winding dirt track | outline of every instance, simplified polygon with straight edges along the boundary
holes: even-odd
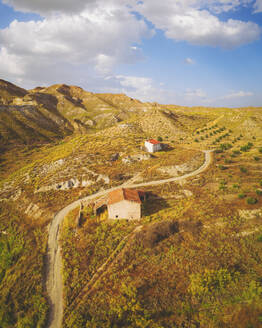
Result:
[[[122,187],[126,187],[133,188],[150,186],[159,185],[171,182],[179,181],[198,175],[208,168],[212,160],[211,151],[206,149],[205,154],[205,160],[202,166],[194,171],[178,177],[137,184],[128,184],[128,182],[116,187],[105,190],[75,201],[57,213],[52,221],[49,229],[48,246],[46,270],[47,274],[46,285],[50,303],[50,312],[48,320],[47,328],[59,328],[62,326],[63,310],[63,292],[62,269],[62,262],[61,249],[59,243],[59,228],[64,218],[69,212],[77,207],[84,201],[89,201],[99,197],[103,196],[109,192]]]

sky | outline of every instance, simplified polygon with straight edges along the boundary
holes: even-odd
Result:
[[[187,106],[230,107],[262,106],[262,0],[76,0],[0,0],[0,78],[9,81],[27,89],[61,83],[78,86],[92,92],[124,93],[131,97],[146,101]]]

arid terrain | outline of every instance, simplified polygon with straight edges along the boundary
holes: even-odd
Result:
[[[262,324],[262,108],[223,108],[189,107],[140,102],[123,94],[94,94],[75,86],[57,85],[26,90],[0,79],[0,327],[58,327],[134,327],[149,328],[170,327],[224,327],[257,328]],[[143,189],[149,196],[142,206],[142,219],[137,221],[109,220],[107,211],[94,215],[93,201],[120,186]],[[145,151],[144,140],[155,138],[164,144],[163,150],[152,154]]]

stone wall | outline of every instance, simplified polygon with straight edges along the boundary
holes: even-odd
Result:
[[[124,200],[114,204],[108,205],[108,211],[109,219],[126,219],[130,220],[135,219],[140,219],[141,217],[141,204],[135,202]]]

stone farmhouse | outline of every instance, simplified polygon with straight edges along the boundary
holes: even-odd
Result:
[[[95,206],[95,214],[99,213],[101,209],[105,208],[107,205],[108,213],[108,219],[114,219],[118,220],[119,219],[136,220],[141,218],[142,214],[141,207],[142,201],[144,201],[146,197],[145,192],[132,189],[125,188],[121,188],[113,191],[108,194],[107,198],[102,199],[98,200]]]
[[[146,140],[144,146],[145,144],[145,147],[148,152],[152,153],[162,150],[162,144],[158,141],[154,139],[148,139],[150,140]]]

